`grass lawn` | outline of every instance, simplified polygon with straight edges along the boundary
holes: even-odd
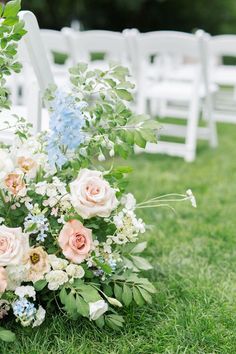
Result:
[[[130,181],[130,190],[135,193],[139,201],[149,196],[173,192],[184,192],[188,187],[193,190],[197,198],[198,206],[196,210],[185,204],[176,205],[176,215],[168,209],[142,210],[140,215],[144,217],[150,228],[144,237],[150,241],[146,254],[155,267],[148,275],[155,283],[157,290],[153,303],[142,308],[131,308],[125,312],[126,323],[122,331],[118,333],[107,330],[100,331],[85,320],[78,323],[60,317],[48,318],[41,328],[36,330],[16,328],[17,340],[14,344],[0,344],[0,354],[7,354],[119,354],[186,353],[219,353],[236,354],[236,181],[236,125],[219,125],[220,146],[216,151],[211,150],[204,144],[199,144],[197,161],[190,165],[180,159],[157,155],[139,155],[127,162],[135,168]]]

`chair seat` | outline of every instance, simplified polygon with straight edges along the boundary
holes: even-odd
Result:
[[[167,80],[157,83],[151,82],[153,83],[148,83],[145,89],[146,94],[145,94],[147,98],[156,98],[165,99],[171,101],[173,100],[186,102],[190,100],[193,94],[199,94],[199,97],[204,98],[205,96],[205,90],[203,86],[199,87],[199,92],[193,91],[193,84],[188,82],[182,82]],[[210,90],[212,93],[217,91],[217,85],[211,85]]]

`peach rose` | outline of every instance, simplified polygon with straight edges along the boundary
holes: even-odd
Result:
[[[37,163],[33,159],[29,157],[24,157],[22,156],[17,159],[17,163],[22,172],[23,172],[28,175],[32,177],[32,178],[35,177],[37,169]]]
[[[5,268],[1,267],[0,268],[0,293],[4,293],[7,287],[7,272],[6,272]]]
[[[9,174],[8,174],[5,179],[5,185],[10,192],[15,195],[21,194],[24,192],[25,188],[25,184],[23,180],[23,173],[13,172]]]
[[[23,257],[29,248],[29,239],[27,234],[22,233],[21,228],[11,228],[1,225],[0,228],[0,266],[14,265],[18,265],[22,264]]]
[[[117,207],[118,203],[115,194],[115,190],[111,188],[111,187],[107,181],[102,178],[102,173],[98,171],[94,171],[86,169],[81,169],[77,178],[77,179],[70,183],[71,199],[72,204],[77,212],[85,219],[90,218],[94,216],[106,217],[110,216],[111,212]]]
[[[71,220],[64,225],[59,235],[58,242],[60,246],[65,257],[75,263],[81,263],[88,255],[91,249],[93,244],[92,235],[92,231],[89,229],[84,227],[80,221],[76,220]]]
[[[50,271],[50,265],[48,255],[43,249],[42,247],[38,247],[34,248],[31,248],[28,253],[26,260],[27,264],[29,267],[29,271],[28,280],[35,282],[44,278],[44,275]]]

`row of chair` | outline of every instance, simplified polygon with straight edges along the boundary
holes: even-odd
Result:
[[[61,31],[39,30],[36,19],[31,12],[22,12],[21,16],[25,22],[28,32],[23,41],[27,50],[28,59],[26,59],[26,50],[21,50],[21,57],[24,63],[28,62],[34,70],[41,93],[51,83],[56,81],[59,86],[64,86],[65,84],[68,67],[80,61],[89,62],[91,66],[105,68],[109,60],[113,60],[129,67],[136,83],[136,109],[138,113],[144,113],[148,110],[154,115],[181,118],[185,118],[185,125],[164,124],[163,135],[172,137],[183,138],[182,142],[161,141],[157,146],[150,143],[145,150],[149,152],[162,152],[183,157],[188,161],[193,161],[196,154],[196,146],[198,138],[209,140],[211,146],[217,146],[217,136],[215,124],[216,110],[215,99],[219,92],[219,85],[236,87],[236,70],[234,66],[224,66],[221,59],[225,56],[236,56],[236,45],[233,46],[236,36],[223,36],[211,37],[202,31],[192,34],[170,31],[159,31],[141,34],[136,29],[126,30],[122,33],[103,31],[93,31],[77,32],[67,28]],[[40,101],[40,94],[31,79],[32,75],[26,74],[29,92]],[[37,129],[42,128],[42,120],[40,116],[40,109],[34,110],[31,104],[30,117],[37,120]],[[54,62],[55,53],[62,53],[66,55],[65,65],[59,65]],[[198,127],[202,112],[205,119],[205,126]],[[98,53],[102,59],[98,61]],[[225,88],[222,93],[226,96]],[[227,117],[224,110],[223,117]],[[24,97],[29,98],[28,93]],[[232,117],[236,120],[233,112]],[[221,100],[223,106],[225,101]]]

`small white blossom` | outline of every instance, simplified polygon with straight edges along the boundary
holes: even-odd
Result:
[[[69,276],[75,278],[83,278],[85,273],[83,267],[75,264],[70,264],[66,267],[66,271]]]
[[[35,318],[35,319],[32,326],[33,328],[41,325],[43,322],[45,318],[46,313],[45,309],[41,306],[40,305],[36,313]]]
[[[67,273],[61,270],[53,270],[46,274],[45,278],[48,283],[48,288],[53,291],[58,290],[60,286],[67,282],[68,282],[69,279]]]
[[[33,286],[21,286],[16,288],[15,293],[18,297],[22,298],[26,297],[30,297],[34,299],[35,301],[36,297],[36,293],[35,290]]]
[[[197,207],[196,200],[196,199],[191,190],[192,189],[188,189],[186,192],[186,194],[189,198],[190,202],[191,202],[192,206],[196,208]]]
[[[51,266],[53,269],[54,270],[63,270],[67,267],[68,263],[68,261],[64,259],[57,257],[54,255],[49,255],[48,258],[49,258],[49,262]]]

